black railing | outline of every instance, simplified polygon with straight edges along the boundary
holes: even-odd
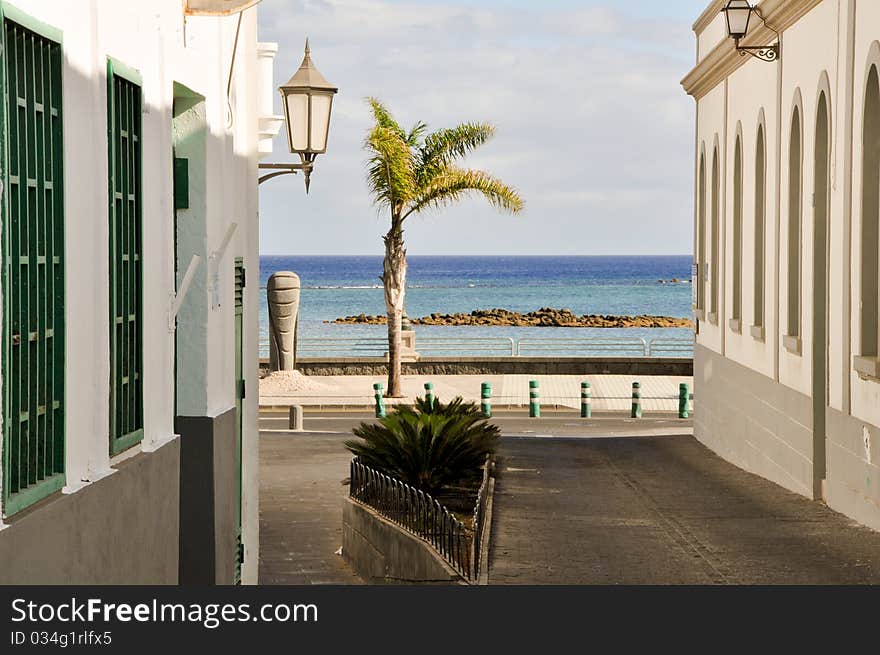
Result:
[[[446,562],[467,581],[475,582],[479,574],[480,539],[483,531],[489,463],[487,463],[474,512],[474,528],[470,529],[430,495],[407,484],[362,464],[357,457],[351,461],[350,497],[370,507],[386,518],[429,543]]]

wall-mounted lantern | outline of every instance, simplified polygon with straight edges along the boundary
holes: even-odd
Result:
[[[725,14],[727,31],[729,37],[734,39],[736,48],[742,56],[749,55],[766,62],[773,62],[779,58],[779,33],[767,26],[760,9],[752,4],[747,0],[729,0],[721,11]],[[767,46],[741,46],[740,42],[748,33],[752,15],[758,16],[762,23],[777,34],[777,43]]]
[[[260,164],[258,168],[274,170],[258,179],[260,183],[280,175],[291,174],[302,171],[304,175],[306,190],[308,194],[311,174],[316,156],[326,152],[333,98],[338,89],[330,84],[317,69],[311,61],[309,43],[306,39],[304,58],[300,67],[290,80],[279,88],[282,98],[290,153],[299,154],[301,164]]]

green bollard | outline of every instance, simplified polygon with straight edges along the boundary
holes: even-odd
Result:
[[[689,418],[689,397],[690,399],[689,386],[687,383],[680,383],[679,388],[679,404],[678,417],[684,419]]]
[[[380,383],[374,383],[373,387],[375,398],[375,418],[384,418],[386,414],[383,395],[383,385]]]
[[[581,383],[581,418],[590,418],[592,414],[591,399],[591,386],[589,382],[585,381]]]
[[[481,386],[481,409],[484,417],[491,418],[492,413],[491,400],[491,383],[484,382]]]
[[[425,397],[426,401],[431,409],[433,411],[435,403],[435,398],[433,392],[433,384],[429,382],[424,384],[425,393]]]
[[[539,382],[536,379],[529,382],[530,414],[530,418],[535,418],[540,417]]]
[[[642,416],[640,382],[633,382],[632,387],[632,401],[631,418],[641,418]]]

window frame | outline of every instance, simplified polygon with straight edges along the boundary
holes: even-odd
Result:
[[[143,442],[145,425],[143,374],[144,353],[143,330],[143,293],[144,289],[143,252],[143,87],[141,74],[135,69],[112,57],[107,58],[108,205],[109,239],[108,243],[109,273],[109,344],[110,374],[108,435],[110,457],[115,456]],[[135,410],[139,419],[135,419],[136,429],[117,436],[116,424],[118,415],[116,379],[118,375],[117,354],[119,347],[115,335],[117,304],[115,300],[117,288],[120,282],[116,276],[116,259],[118,255],[115,249],[116,228],[115,223],[115,186],[116,160],[121,154],[117,152],[114,117],[116,100],[114,81],[119,78],[139,89],[139,106],[136,115],[140,117],[137,153],[138,170],[135,178],[138,186],[135,201],[137,226],[133,229],[139,250],[136,254],[139,262],[136,279],[137,296],[135,300],[136,306],[137,373],[139,382],[135,400]]]
[[[12,452],[9,415],[12,411],[11,390],[8,383],[11,378],[12,340],[9,321],[11,314],[11,263],[7,255],[11,247],[11,237],[8,230],[11,194],[4,193],[2,199],[2,218],[0,222],[3,262],[0,275],[2,291],[3,318],[2,323],[2,403],[4,420],[0,442],[2,446],[2,477],[0,481],[3,517],[9,517],[61,490],[66,485],[66,374],[65,329],[58,332],[53,325],[52,332],[53,343],[61,342],[56,367],[53,371],[56,383],[60,380],[61,392],[53,395],[51,412],[59,411],[52,424],[60,429],[60,451],[54,453],[53,473],[12,493],[10,489]],[[51,85],[57,88],[56,107],[50,107],[50,113],[55,110],[58,120],[56,128],[51,128],[53,146],[59,145],[60,155],[51,161],[59,168],[53,171],[52,183],[53,201],[61,212],[53,226],[53,259],[58,256],[61,269],[60,282],[54,279],[52,287],[56,302],[53,311],[54,320],[63,327],[66,321],[65,248],[64,173],[65,169],[63,91],[64,68],[63,63],[63,34],[61,30],[38,20],[6,2],[0,2],[0,39],[3,45],[0,61],[0,97],[6,97],[9,83],[7,72],[7,60],[9,49],[6,43],[6,26],[8,21],[55,45],[58,56],[58,63],[49,60],[50,69],[47,74]],[[10,174],[10,122],[8,105],[4,101],[0,110],[0,159],[3,168],[2,179],[4,188],[11,189]],[[60,237],[60,244],[54,244],[54,237]],[[48,408],[44,405],[43,410],[45,415]]]

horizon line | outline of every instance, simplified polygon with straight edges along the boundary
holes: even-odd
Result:
[[[516,253],[500,254],[423,254],[407,255],[408,260],[414,257],[473,257],[490,258],[513,257],[529,258],[548,257],[568,258],[587,257],[692,257],[694,253],[622,253],[600,254],[520,254]],[[381,257],[385,256],[380,253],[329,254],[325,253],[309,254],[283,254],[259,253],[259,257]]]

